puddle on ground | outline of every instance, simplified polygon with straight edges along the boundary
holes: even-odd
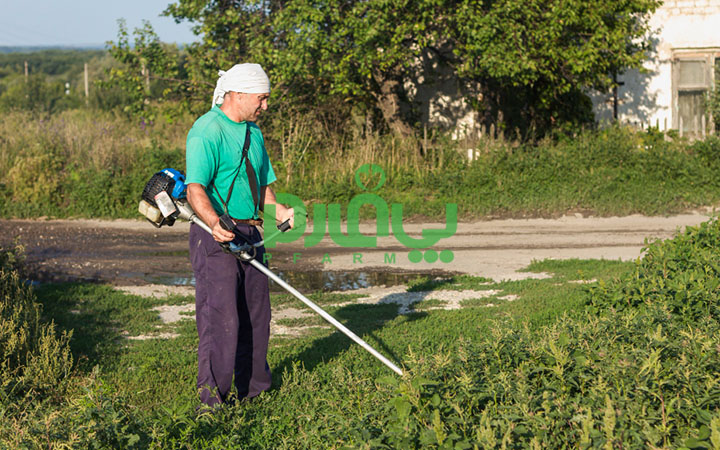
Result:
[[[310,271],[304,272],[276,271],[275,273],[283,280],[297,289],[309,291],[345,291],[377,286],[394,286],[404,284],[423,275],[430,277],[430,273],[372,272],[354,272]],[[284,291],[282,287],[271,281],[271,291],[275,292]]]
[[[303,292],[318,291],[328,292],[353,290],[377,286],[393,286],[405,284],[409,281],[422,276],[434,277],[438,274],[419,272],[361,272],[303,271],[298,272],[277,270],[273,272],[293,287]],[[195,280],[193,276],[143,276],[145,280],[153,284],[194,286]],[[270,285],[270,292],[284,292],[283,288],[271,280]]]
[[[189,250],[185,249],[186,250],[155,250],[142,252],[142,256],[148,256],[153,257],[151,256],[164,257],[184,257],[189,260]]]

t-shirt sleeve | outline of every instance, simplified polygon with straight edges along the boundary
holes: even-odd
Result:
[[[216,148],[209,140],[201,136],[195,136],[189,134],[186,144],[186,184],[197,183],[207,187],[214,178],[217,172],[216,157]]]

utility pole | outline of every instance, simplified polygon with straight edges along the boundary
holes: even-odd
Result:
[[[144,76],[145,80],[145,85],[146,93],[150,95],[150,87],[149,70],[146,66],[144,62],[142,65],[141,74]]]
[[[26,61],[24,61],[24,69],[25,81],[27,84],[28,80],[29,73],[28,66],[28,62]]]
[[[84,80],[85,98],[86,106],[89,102],[89,81],[88,70],[88,66],[87,61],[84,65]]]

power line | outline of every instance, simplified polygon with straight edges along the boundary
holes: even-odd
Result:
[[[14,45],[18,46],[25,45],[31,45],[34,43],[28,42],[27,38],[23,35],[18,34],[13,32],[2,26],[0,29],[0,41],[8,42],[8,45]]]
[[[21,22],[9,22],[0,20],[0,38],[4,35],[11,35],[15,40],[20,39],[18,45],[45,45],[54,43],[62,40],[62,36],[52,35],[43,31],[41,27],[30,27],[26,26]]]

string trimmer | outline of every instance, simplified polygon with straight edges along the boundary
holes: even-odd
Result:
[[[144,188],[139,206],[139,212],[144,216],[155,226],[159,228],[165,225],[172,226],[177,219],[181,219],[194,223],[212,235],[212,229],[196,215],[187,201],[185,179],[179,171],[168,168],[154,174]],[[402,370],[350,330],[317,305],[276,275],[261,263],[255,259],[256,249],[264,244],[266,238],[255,244],[247,242],[241,245],[228,243],[224,249],[240,260],[252,265],[305,304],[327,321],[399,375],[403,374]],[[273,236],[286,231],[290,228],[289,220],[280,225]]]

